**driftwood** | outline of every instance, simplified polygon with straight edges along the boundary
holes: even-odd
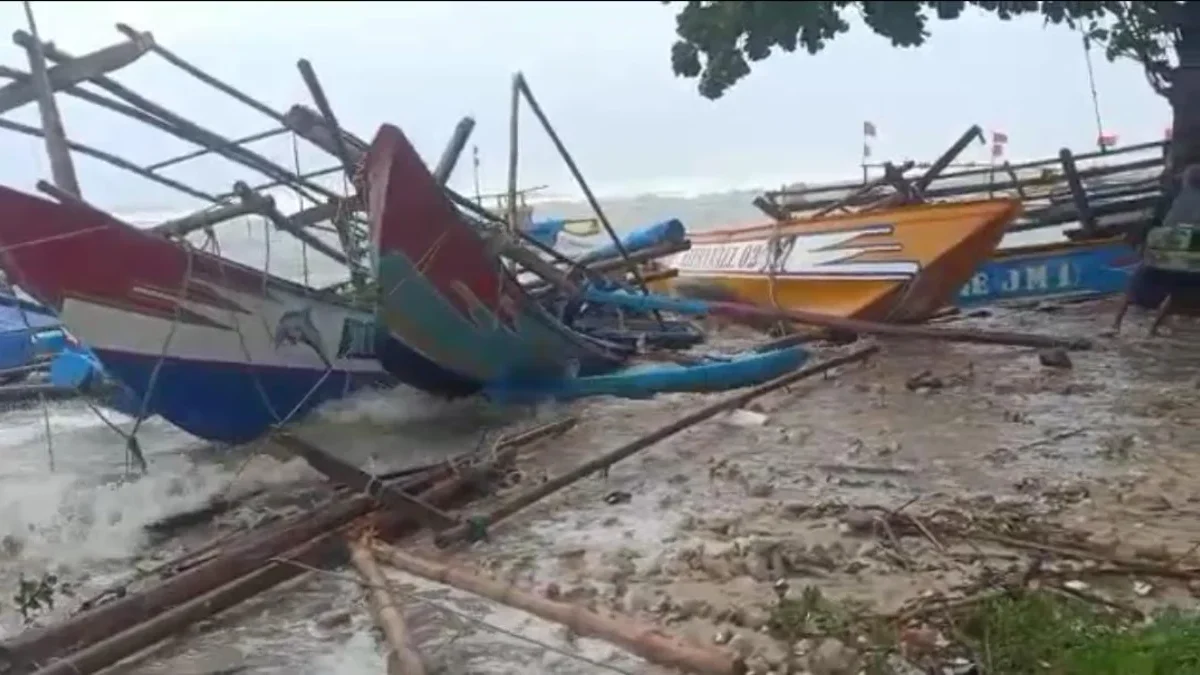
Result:
[[[490,513],[469,518],[465,523],[439,533],[435,539],[438,546],[444,547],[478,533],[484,528],[555,492],[568,486],[588,475],[606,469],[617,462],[720,413],[743,405],[749,401],[798,381],[841,365],[862,360],[878,351],[878,346],[870,345],[814,364],[705,406],[675,421],[582,465],[571,471],[540,484],[502,504]]]
[[[425,675],[425,668],[419,655],[409,643],[402,612],[396,605],[393,596],[389,591],[387,579],[379,568],[371,549],[367,544],[360,540],[350,544],[351,561],[358,571],[364,582],[371,611],[390,648],[387,658],[387,667],[388,675]]]
[[[739,675],[747,670],[741,659],[712,648],[692,645],[665,634],[659,629],[643,625],[628,616],[603,616],[584,607],[540,596],[518,589],[511,585],[442,563],[421,559],[388,545],[376,545],[375,550],[390,564],[405,572],[469,592],[563,625],[579,635],[602,639],[656,664],[704,675]]]

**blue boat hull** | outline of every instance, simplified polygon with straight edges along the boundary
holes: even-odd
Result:
[[[1131,247],[1122,241],[1108,240],[1099,242],[1079,242],[1020,248],[1000,252],[998,256],[983,265],[961,290],[956,299],[956,306],[968,307],[1010,300],[1054,298],[1058,296],[1090,294],[1102,295],[1125,292],[1138,257]]]
[[[396,380],[377,371],[353,372],[312,369],[254,366],[242,364],[202,362],[173,358],[164,359],[152,393],[149,382],[157,359],[142,354],[100,349],[94,350],[109,374],[133,390],[139,404],[150,393],[149,408],[187,432],[206,440],[234,444],[253,441],[273,425],[285,420],[297,419],[318,405],[367,387],[385,387],[394,385]]]
[[[716,360],[694,365],[660,363],[635,365],[604,375],[563,379],[540,383],[524,383],[520,386],[488,387],[488,398],[505,403],[534,403],[550,399],[562,401],[586,397],[607,395],[633,399],[646,399],[662,393],[697,392],[717,392],[754,385],[776,378],[801,366],[810,356],[806,350],[793,346],[761,353],[747,352],[735,355],[728,360]]]

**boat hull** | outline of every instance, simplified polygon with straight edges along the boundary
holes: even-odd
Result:
[[[1092,242],[1065,242],[1000,250],[993,259],[985,263],[961,289],[955,301],[956,306],[966,307],[1012,300],[1045,299],[1068,296],[1104,295],[1124,292],[1130,283],[1131,275],[1138,261],[1137,253],[1121,238]]]
[[[539,381],[604,371],[620,365],[622,358],[614,351],[567,328],[529,297],[499,260],[480,231],[457,212],[402,132],[392,125],[381,126],[366,157],[369,220],[375,247],[380,298],[379,315],[393,336],[442,367],[481,384],[527,380]]]
[[[769,225],[693,234],[691,249],[664,259],[663,265],[679,269],[678,277],[662,282],[660,287],[687,297],[741,302],[865,319],[903,322],[924,320],[948,302],[997,246],[1006,227],[1020,212],[1019,200],[1000,199],[912,206],[773,226]],[[778,244],[770,245],[774,235]]]
[[[397,380],[380,366],[374,315],[316,296],[310,289],[132,228],[90,208],[59,204],[0,187],[0,245],[5,251],[3,263],[12,280],[48,306],[56,308],[65,327],[97,356],[107,373],[132,390],[141,406],[204,440],[231,443],[250,441],[278,423],[295,419],[322,403],[367,386],[392,386]],[[405,355],[409,383],[433,389],[461,381],[401,345],[391,345]]]

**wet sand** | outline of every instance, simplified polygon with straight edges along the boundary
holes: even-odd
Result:
[[[785,672],[782,664],[815,644],[780,644],[764,630],[780,594],[792,597],[812,585],[828,597],[888,613],[931,591],[949,593],[984,570],[1020,568],[1025,558],[1011,551],[904,536],[902,545],[862,533],[860,518],[867,506],[924,515],[944,508],[988,518],[1007,515],[1088,534],[1093,542],[1145,555],[1184,556],[1200,538],[1200,455],[1200,341],[1200,324],[1176,318],[1166,336],[1146,338],[1149,317],[1131,313],[1120,337],[1098,337],[1096,350],[1071,353],[1072,368],[1045,367],[1034,349],[886,340],[880,355],[756,400],[744,413],[702,423],[613,466],[607,476],[589,477],[492,527],[489,539],[448,553],[434,551],[425,535],[403,544],[415,552],[454,560],[530,589],[617,611],[705,644],[717,643],[745,654],[758,672]],[[257,672],[366,673],[384,670],[362,597],[350,569],[309,574],[189,632],[120,672],[152,673]],[[462,593],[389,571],[404,591],[417,648],[444,673],[657,672],[614,646],[568,636],[561,628]],[[575,414],[579,427],[522,454],[519,483],[471,508],[481,513],[547,475],[556,475],[712,401],[713,396],[671,394],[648,401],[597,399],[536,410],[538,421]],[[500,431],[496,414],[465,409],[439,411],[419,423],[425,431],[386,435],[387,423],[349,437],[343,427],[314,425],[307,433],[377,471],[479,446],[481,425]],[[954,324],[1094,337],[1106,329],[1116,305],[1109,300],[1022,310],[993,309],[990,316],[958,319]],[[243,468],[243,475],[272,475],[267,491],[218,523],[222,530],[271,510],[292,511],[326,491],[316,476],[262,455]],[[1193,603],[1187,587],[1156,582],[1150,593],[1126,593],[1142,604]],[[214,533],[202,527],[168,543],[164,551],[194,545]],[[729,329],[721,346],[745,344],[751,337]],[[1128,579],[1114,581],[1113,594],[1128,591]],[[532,416],[510,425],[528,427]]]

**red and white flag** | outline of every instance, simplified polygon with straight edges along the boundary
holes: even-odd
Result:
[[[1102,148],[1109,148],[1115,146],[1118,141],[1118,137],[1116,134],[1108,133],[1101,133],[1098,137],[1098,145]]]
[[[1006,133],[999,131],[993,131],[992,136],[993,145],[1002,145],[1007,143],[1009,139]]]
[[[993,143],[992,148],[991,154],[993,158],[998,158],[1004,155],[1004,143]]]
[[[875,126],[872,122],[868,121],[863,121],[863,134],[865,137],[874,138],[877,134],[877,130]]]

